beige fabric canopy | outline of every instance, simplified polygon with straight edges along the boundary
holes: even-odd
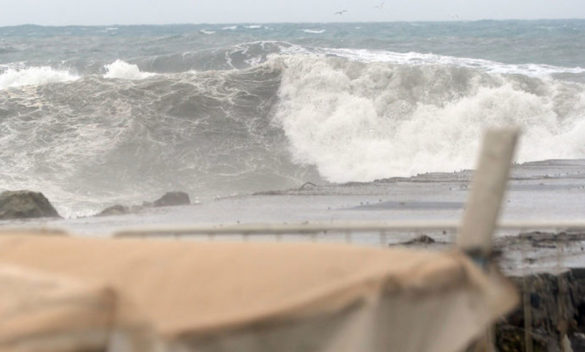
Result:
[[[462,349],[497,317],[513,307],[516,297],[511,287],[498,276],[487,276],[458,252],[440,253],[402,249],[379,249],[329,244],[205,243],[185,240],[95,239],[58,236],[18,235],[0,235],[0,351],[146,351],[152,350],[201,351],[411,351],[456,352]]]

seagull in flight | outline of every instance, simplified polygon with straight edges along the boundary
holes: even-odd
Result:
[[[377,5],[374,7],[381,10],[382,9],[383,9],[385,2],[383,1],[381,2]]]
[[[340,10],[342,11],[338,11],[333,14],[337,15],[342,15],[347,12],[349,11],[346,10]]]

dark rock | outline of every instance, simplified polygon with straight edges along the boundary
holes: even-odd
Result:
[[[153,206],[158,207],[168,206],[189,205],[190,201],[188,194],[183,192],[168,192],[158,199],[153,202]]]
[[[317,187],[317,185],[311,182],[306,182],[298,188],[300,189],[298,190],[312,189],[316,187]]]
[[[422,234],[417,237],[401,242],[394,242],[388,243],[388,247],[393,247],[398,246],[412,248],[418,248],[428,250],[445,250],[449,248],[452,248],[452,244],[449,242],[440,240],[436,240],[432,237],[425,234]]]
[[[521,303],[515,311],[509,314],[500,322],[496,326],[496,344],[499,351],[525,351],[527,335],[535,351],[563,351],[561,344],[565,336],[570,340],[575,351],[582,351],[583,337],[585,330],[585,282],[580,269],[572,269],[559,274],[542,273],[518,277],[509,277],[516,284],[521,294]],[[525,330],[525,325],[529,327],[528,331]]]
[[[251,195],[260,196],[266,196],[283,195],[287,194],[290,190],[270,190],[272,191],[267,191],[255,192]]]
[[[108,216],[121,215],[130,213],[130,209],[128,207],[121,205],[117,204],[106,208],[96,215],[97,216]]]
[[[526,345],[525,330],[519,327],[507,324],[498,324],[496,330],[495,343],[499,351],[506,352],[520,352],[527,351]],[[536,332],[532,331],[530,335],[532,342],[532,350],[543,352],[548,351],[548,342],[546,336],[542,336]]]
[[[571,339],[571,342],[573,351],[585,351],[585,334],[581,333],[575,333]]]
[[[426,244],[433,244],[436,242],[432,237],[423,234],[423,235],[420,236],[411,240],[401,243],[399,244],[403,245],[407,245]]]
[[[56,210],[42,193],[23,190],[17,191],[6,191],[0,194],[0,219],[40,218],[43,217],[60,217]]]

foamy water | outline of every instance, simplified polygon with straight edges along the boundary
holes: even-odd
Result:
[[[141,72],[138,66],[134,64],[130,64],[122,60],[117,60],[112,63],[105,66],[106,74],[103,76],[106,78],[117,78],[122,79],[137,80],[144,79],[150,77],[154,75],[154,73],[145,72]]]
[[[0,89],[4,89],[16,87],[41,85],[51,83],[73,81],[79,78],[79,77],[67,71],[58,70],[45,66],[40,67],[31,67],[19,69],[14,69],[10,68],[0,73]]]

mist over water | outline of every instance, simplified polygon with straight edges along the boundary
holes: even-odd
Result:
[[[516,125],[523,129],[522,144],[517,157],[519,162],[563,158],[585,158],[585,58],[578,51],[585,48],[585,21],[506,22],[389,24],[177,26],[97,27],[0,27],[0,190],[25,188],[43,191],[66,216],[90,214],[115,202],[131,203],[151,200],[167,190],[181,189],[200,199],[265,190],[296,187],[305,182],[367,182],[383,178],[437,171],[455,171],[473,166],[482,127]]]

